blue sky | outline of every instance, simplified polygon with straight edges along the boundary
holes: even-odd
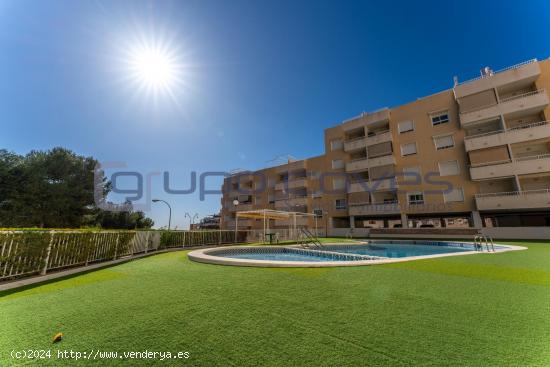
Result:
[[[126,162],[128,169],[142,173],[169,171],[175,187],[189,187],[190,171],[226,171],[238,168],[254,169],[264,166],[276,156],[287,154],[300,158],[323,154],[323,130],[361,112],[401,104],[452,86],[453,74],[462,80],[477,76],[480,68],[487,65],[497,69],[532,58],[544,59],[550,56],[550,3],[546,1],[456,1],[405,2],[271,1],[50,1],[0,0],[0,147],[19,153],[62,146],[106,162]],[[171,98],[165,94],[154,98],[138,91],[123,67],[125,50],[137,37],[161,40],[175,50],[185,67],[183,82]],[[179,196],[163,194],[161,178],[153,176],[151,189],[152,195],[169,201],[173,207],[173,225],[183,228],[188,226],[187,212],[204,215],[219,211],[220,196],[210,196],[201,202],[198,194]],[[167,223],[167,208],[155,203],[147,213],[159,226]],[[221,180],[210,180],[208,187],[217,189]]]

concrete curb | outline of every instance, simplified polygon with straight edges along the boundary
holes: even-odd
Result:
[[[187,254],[189,259],[196,262],[220,265],[256,267],[295,267],[308,268],[331,267],[363,266],[394,263],[412,261],[416,260],[455,256],[460,256],[476,254],[494,254],[493,252],[489,253],[476,251],[470,251],[440,254],[418,256],[414,256],[403,258],[388,258],[372,260],[348,261],[305,262],[303,261],[280,261],[262,260],[242,259],[218,256],[214,256],[218,248],[202,249],[193,251]],[[495,253],[500,253],[510,251],[526,250],[528,248],[521,246],[494,244],[505,248],[496,251]],[[251,246],[227,246],[223,249],[231,248],[238,249],[247,248],[251,248]],[[253,246],[253,247],[263,248],[259,246]],[[344,244],[349,246],[349,243]]]

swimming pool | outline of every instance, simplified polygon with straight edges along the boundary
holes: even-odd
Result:
[[[437,257],[465,255],[479,253],[472,243],[464,242],[440,241],[394,240],[375,240],[351,243],[339,243],[327,244],[314,248],[302,248],[296,245],[292,246],[236,246],[222,247],[193,251],[188,254],[189,259],[199,262],[227,265],[275,267],[309,267],[370,265]],[[495,252],[500,252],[526,248],[517,246],[495,245]]]
[[[364,255],[368,255],[389,258],[397,258],[441,254],[474,251],[473,245],[460,243],[444,243],[438,242],[422,244],[400,243],[395,243],[375,242],[377,243],[352,245],[333,245],[323,246],[326,250],[344,253],[350,253]]]

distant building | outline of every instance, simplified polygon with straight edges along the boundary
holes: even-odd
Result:
[[[202,218],[199,223],[198,223],[191,224],[190,230],[206,230],[219,229],[220,227],[220,216],[219,214],[215,214]]]

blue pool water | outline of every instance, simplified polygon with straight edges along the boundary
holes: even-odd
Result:
[[[241,259],[263,260],[278,261],[295,261],[318,262],[322,262],[331,260],[326,257],[311,255],[304,255],[292,253],[243,253],[241,254],[236,254],[220,255],[223,256]]]
[[[357,261],[373,259],[380,257],[385,258],[399,258],[450,253],[464,252],[473,250],[473,246],[469,244],[445,242],[421,242],[393,241],[394,243],[377,242],[368,244],[358,244],[324,245],[322,248],[313,250],[308,249],[281,247],[277,248],[253,247],[234,250],[229,249],[220,251],[214,255],[239,259],[278,261],[322,262],[331,261]]]
[[[376,244],[343,246],[325,246],[326,250],[344,253],[350,253],[363,255],[367,255],[391,258],[397,258],[430,255],[471,251],[474,249],[471,246],[465,245],[465,247],[442,245],[403,244],[377,243]]]

